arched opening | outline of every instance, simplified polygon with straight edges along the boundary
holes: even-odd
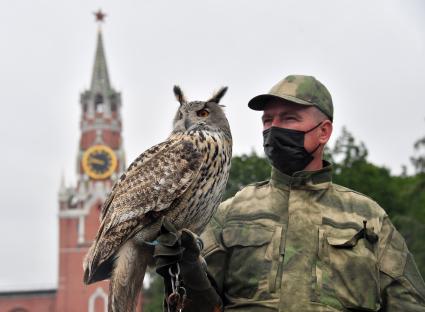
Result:
[[[117,104],[114,102],[112,102],[111,106],[111,110],[112,112],[116,112],[117,108]]]
[[[110,97],[111,108],[111,112],[113,112],[113,113],[117,111],[117,98],[115,94],[112,94]]]
[[[89,298],[88,305],[88,312],[107,312],[107,307],[108,297],[105,291],[100,287],[98,287],[92,294]]]
[[[94,308],[94,312],[106,312],[105,307],[105,303],[103,298],[98,297],[98,298],[95,299]]]
[[[104,109],[104,100],[102,95],[98,93],[98,94],[95,95],[95,109],[96,113],[103,113]]]

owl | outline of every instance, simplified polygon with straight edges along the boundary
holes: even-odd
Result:
[[[180,88],[175,85],[174,93],[180,105],[173,120],[173,130],[165,141],[148,149],[136,158],[115,184],[103,205],[101,213],[101,223],[94,242],[88,252],[84,261],[84,281],[87,285],[110,277],[110,285],[108,311],[134,311],[137,297],[141,288],[147,266],[153,264],[153,247],[151,243],[159,234],[162,218],[165,217],[178,229],[186,228],[197,234],[201,233],[215,212],[221,200],[228,179],[232,153],[232,138],[229,124],[222,107],[219,103],[227,90],[227,86],[222,88],[206,101],[194,101],[188,102]]]

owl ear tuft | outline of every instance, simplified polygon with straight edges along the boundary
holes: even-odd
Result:
[[[176,98],[180,104],[181,105],[182,105],[188,102],[187,101],[180,87],[176,85],[175,85],[173,89],[174,93]]]
[[[226,87],[219,88],[219,91],[215,92],[214,95],[206,102],[213,102],[218,104],[223,96],[224,96],[228,89],[227,85]]]

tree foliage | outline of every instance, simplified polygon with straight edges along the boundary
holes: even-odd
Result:
[[[232,159],[231,169],[228,182],[225,193],[222,199],[226,199],[232,196],[243,187],[251,183],[260,181],[268,179],[270,176],[270,172],[271,168],[267,160],[263,157],[258,156],[253,150],[250,155],[234,156]]]
[[[342,129],[342,134],[337,139],[333,148],[330,148],[331,157],[334,161],[333,163],[338,166],[335,168],[349,168],[358,162],[365,161],[368,155],[368,152],[364,143],[362,142],[357,143],[355,139],[351,133],[344,127]]]
[[[150,283],[149,287],[143,289],[143,303],[142,312],[161,312],[163,311],[164,287],[163,278],[152,270],[149,273]]]
[[[415,156],[412,156],[411,159],[412,162],[418,174],[419,173],[425,174],[425,136],[416,141],[414,144],[414,148],[416,152],[419,155]]]

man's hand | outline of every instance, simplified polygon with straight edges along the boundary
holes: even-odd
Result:
[[[182,259],[183,255],[183,248],[181,245],[181,239],[180,235],[172,224],[165,218],[163,218],[161,227],[160,234],[157,239],[158,243],[155,247],[154,254],[155,264],[156,268],[156,272],[165,278],[169,277],[168,269]]]
[[[205,261],[200,255],[203,245],[202,240],[194,233],[186,229],[179,232],[174,227],[168,220],[163,218],[160,234],[157,239],[158,243],[155,247],[154,255],[156,270],[164,279],[166,296],[172,293],[171,284],[171,277],[169,271],[171,267],[174,273],[176,269],[175,266],[178,262],[180,269],[180,275],[183,281],[183,287],[186,289],[187,299],[184,305],[184,312],[204,312],[221,311],[222,301],[214,288],[210,282],[206,272],[207,267]]]
[[[156,272],[162,276],[167,280],[170,278],[169,272],[169,268],[178,263],[179,263],[184,285],[195,290],[204,290],[211,286],[206,273],[206,265],[205,261],[200,255],[203,245],[202,240],[195,234],[189,230],[184,229],[179,233],[175,228],[165,217],[162,222],[159,238],[157,238],[158,244],[155,248],[154,255],[155,260]]]

